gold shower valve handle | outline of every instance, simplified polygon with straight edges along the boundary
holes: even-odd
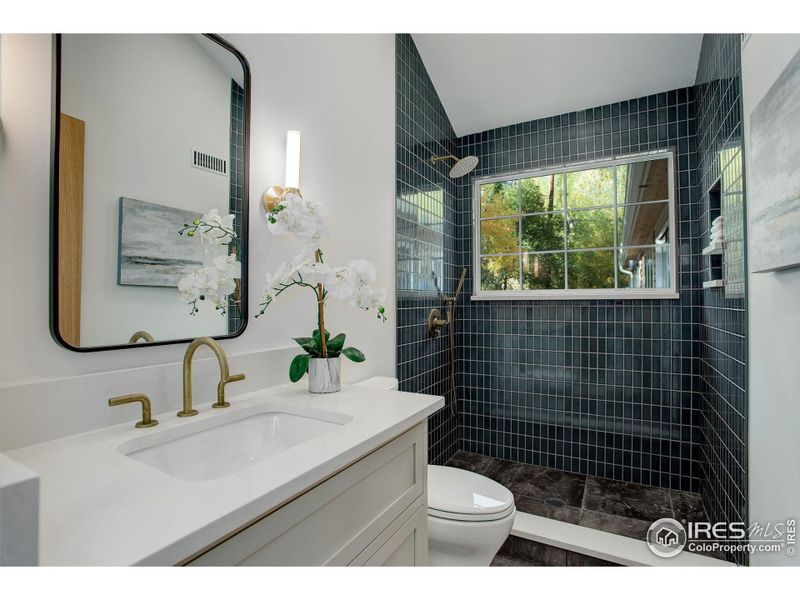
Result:
[[[439,336],[443,328],[452,324],[453,322],[454,308],[458,301],[458,297],[461,292],[466,274],[466,268],[463,268],[457,286],[454,296],[448,297],[440,293],[442,299],[446,305],[446,319],[441,319],[441,312],[437,307],[431,310],[428,317],[428,328],[430,337],[435,338]]]
[[[112,407],[131,403],[140,402],[142,406],[142,420],[135,424],[135,428],[145,428],[152,427],[158,424],[158,421],[151,418],[151,402],[148,395],[137,393],[115,397],[108,400],[108,405]]]
[[[430,337],[438,337],[443,328],[451,323],[451,313],[449,307],[448,310],[446,319],[441,319],[441,314],[440,310],[435,308],[430,311],[428,319],[428,326]]]

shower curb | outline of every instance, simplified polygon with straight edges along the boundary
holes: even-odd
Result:
[[[522,512],[517,512],[512,529],[511,535],[626,566],[674,566],[679,567],[696,566],[701,567],[736,566],[733,563],[689,552],[683,552],[672,558],[661,558],[652,553],[645,542],[623,536]]]

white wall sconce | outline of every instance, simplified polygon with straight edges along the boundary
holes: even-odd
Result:
[[[284,186],[274,185],[269,188],[263,195],[262,200],[264,207],[267,212],[271,212],[288,192],[300,195],[300,187],[299,183],[300,171],[300,131],[294,130],[287,131],[286,150],[285,177]]]

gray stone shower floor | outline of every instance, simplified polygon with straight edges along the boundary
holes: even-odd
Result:
[[[700,495],[672,490],[565,472],[550,468],[498,459],[459,450],[447,464],[484,475],[506,486],[514,495],[517,510],[523,512],[642,540],[651,524],[656,520],[665,517],[689,521],[707,521]],[[512,535],[492,564],[498,566],[552,564],[552,558],[532,556],[516,548],[520,543]],[[576,557],[565,556],[562,563],[559,550],[546,545],[541,551],[550,555],[557,554],[557,564],[576,564],[580,562]]]

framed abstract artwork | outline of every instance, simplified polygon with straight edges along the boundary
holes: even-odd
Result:
[[[750,271],[755,272],[775,271],[800,266],[800,146],[797,142],[797,134],[800,129],[800,53],[797,53],[752,113],[750,127],[750,168],[748,185],[750,220]]]
[[[185,224],[201,217],[200,213],[124,197],[119,200],[119,243],[117,281],[118,285],[177,287],[182,278],[202,265],[202,246],[194,240],[178,234]]]

